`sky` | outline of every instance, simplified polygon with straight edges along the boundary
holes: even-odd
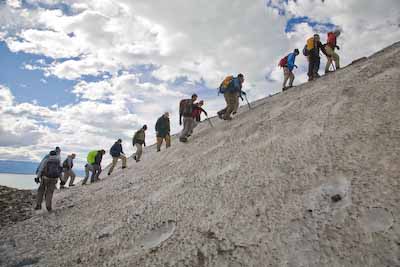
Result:
[[[224,107],[223,97],[217,95],[217,88],[226,75],[242,73],[246,76],[243,87],[252,101],[281,91],[282,70],[277,65],[280,59],[295,48],[303,49],[306,39],[318,32],[325,43],[327,32],[338,28],[343,32],[338,40],[342,66],[400,40],[400,0],[327,0],[323,1],[313,0],[292,1],[278,0],[217,0],[213,1],[179,0],[0,0],[0,146],[0,160],[38,161],[56,146],[60,146],[64,157],[71,152],[78,154],[77,161],[83,163],[89,150],[108,149],[118,138],[122,138],[125,152],[129,155],[134,151],[131,142],[133,134],[144,124],[148,124],[147,145],[155,142],[155,121],[166,111],[171,113],[172,133],[179,132],[178,113],[179,100],[196,93],[205,101],[205,108],[211,116]],[[299,67],[295,72],[297,84],[306,81],[306,58],[299,54],[296,63]],[[321,73],[325,62],[322,56]],[[111,157],[106,157],[105,162],[109,162]]]

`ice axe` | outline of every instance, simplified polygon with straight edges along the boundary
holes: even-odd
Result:
[[[246,101],[249,108],[250,110],[251,108],[251,106],[247,98],[247,94],[244,94],[245,98]]]

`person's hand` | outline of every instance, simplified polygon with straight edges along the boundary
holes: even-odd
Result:
[[[338,46],[335,47],[339,50],[340,50],[340,47]]]
[[[204,112],[206,116],[208,116],[207,112]]]
[[[298,66],[296,65],[293,66],[296,68],[298,68]]]
[[[242,95],[245,95],[246,97],[247,93],[243,91],[242,91]]]
[[[40,182],[40,178],[39,177],[35,177],[34,180],[38,185]]]

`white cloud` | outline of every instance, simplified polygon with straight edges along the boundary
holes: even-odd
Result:
[[[307,38],[313,34],[313,29],[307,23],[297,24],[289,34],[284,32],[287,20],[293,17],[307,16],[314,21],[339,25],[343,30],[338,43],[341,47],[340,54],[344,65],[358,57],[367,55],[399,39],[400,2],[396,0],[378,2],[371,0],[327,1],[323,4],[318,1],[271,1],[276,8],[267,8],[264,1],[236,1],[220,0],[212,2],[171,0],[167,1],[154,0],[140,1],[117,0],[113,1],[39,0],[29,0],[30,5],[37,5],[36,9],[28,9],[18,1],[8,1],[6,5],[0,7],[0,39],[5,41],[11,50],[53,57],[53,62],[40,60],[26,64],[24,68],[30,70],[43,70],[46,76],[53,75],[58,78],[78,81],[72,90],[80,101],[64,106],[44,107],[34,103],[16,103],[10,89],[0,86],[1,133],[0,143],[14,145],[11,150],[0,144],[0,157],[11,151],[35,158],[55,145],[63,145],[67,150],[78,152],[82,158],[89,149],[108,148],[116,138],[121,137],[127,142],[135,130],[145,123],[149,125],[149,138],[154,136],[153,125],[158,116],[165,111],[171,111],[174,132],[178,130],[177,119],[178,100],[205,86],[215,89],[227,74],[244,73],[246,78],[245,90],[251,89],[249,96],[252,100],[278,91],[283,71],[276,66],[280,58],[295,48],[302,49]],[[215,98],[216,91],[207,92],[203,89],[207,103],[206,108],[214,112],[222,105],[222,98]],[[305,81],[306,59],[301,55],[297,59],[296,81]],[[71,6],[69,12],[52,8],[46,9],[43,5],[55,5],[61,3]],[[158,66],[151,74],[148,70],[139,70],[141,65]],[[88,75],[95,76],[101,81],[87,82],[82,78]],[[174,82],[180,79],[185,80],[180,85]],[[287,12],[285,16],[279,14],[283,11]],[[29,144],[21,140],[32,140]]]

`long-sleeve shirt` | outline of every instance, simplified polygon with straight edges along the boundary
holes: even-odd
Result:
[[[288,56],[287,66],[290,71],[292,71],[295,65],[296,54],[294,53],[290,53]]]
[[[63,167],[64,169],[71,170],[73,167],[73,160],[71,156],[68,156],[66,159],[66,167],[64,164]]]

